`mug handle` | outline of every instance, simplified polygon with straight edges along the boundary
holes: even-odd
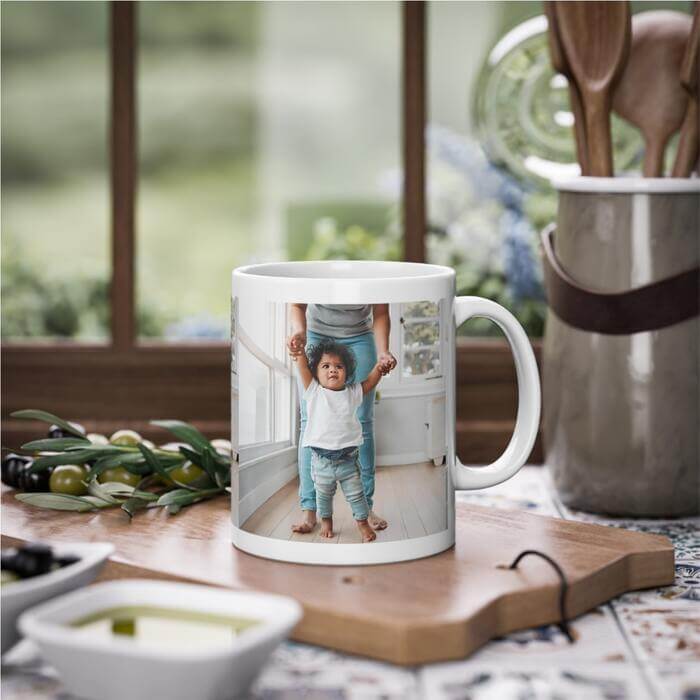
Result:
[[[510,478],[524,465],[533,447],[539,427],[541,398],[539,375],[533,350],[525,331],[515,317],[506,309],[493,301],[479,297],[465,296],[455,298],[454,312],[455,330],[465,321],[474,317],[483,317],[495,322],[504,332],[512,350],[516,370],[518,389],[518,407],[515,429],[507,447],[499,458],[487,466],[475,468],[463,465],[455,453],[455,462],[451,468],[452,481],[455,489],[460,490],[480,489],[498,484]]]

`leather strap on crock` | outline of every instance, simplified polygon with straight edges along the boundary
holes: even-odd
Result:
[[[619,293],[604,293],[577,283],[562,267],[555,255],[553,236],[556,226],[552,224],[544,229],[541,234],[545,282],[549,306],[560,319],[569,325],[583,330],[605,334],[618,335],[649,331],[669,326],[697,316],[700,311],[700,266],[654,283]]]

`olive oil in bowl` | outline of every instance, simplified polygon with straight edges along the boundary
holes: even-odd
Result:
[[[259,624],[256,620],[221,615],[188,610],[150,606],[122,606],[99,611],[72,622],[70,626],[95,639],[107,639],[124,638],[132,639],[138,645],[162,650],[187,648],[193,650],[232,645],[239,636],[247,630]]]

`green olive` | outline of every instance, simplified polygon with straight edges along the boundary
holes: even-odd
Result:
[[[169,476],[175,481],[185,484],[190,484],[204,474],[206,473],[198,466],[189,461],[186,461],[180,466],[169,472]]]
[[[141,436],[136,432],[132,430],[118,430],[110,437],[109,442],[113,445],[133,447],[137,446],[142,440]]]
[[[133,474],[123,467],[119,466],[118,467],[107,469],[98,476],[98,480],[100,483],[111,482],[116,482],[135,487],[138,484],[142,477],[136,474]]]
[[[102,445],[106,445],[110,443],[106,436],[96,433],[90,433],[85,437],[93,444]]]
[[[55,468],[52,473],[49,482],[49,487],[52,492],[78,496],[88,494],[87,486],[82,483],[87,477],[90,468],[83,465],[63,465]]]

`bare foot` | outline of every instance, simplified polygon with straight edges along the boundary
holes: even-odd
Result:
[[[356,522],[362,536],[363,542],[370,542],[376,539],[376,534],[372,528],[369,524],[367,520],[357,520]]]
[[[330,538],[334,537],[333,528],[333,523],[332,518],[321,518],[321,528],[320,535],[321,537]]]
[[[315,511],[305,510],[303,513],[303,521],[292,525],[292,531],[301,534],[307,534],[313,531],[316,525],[316,515]]]
[[[388,525],[387,521],[377,515],[374,511],[370,511],[367,521],[371,527],[375,530],[381,530],[386,529]]]

